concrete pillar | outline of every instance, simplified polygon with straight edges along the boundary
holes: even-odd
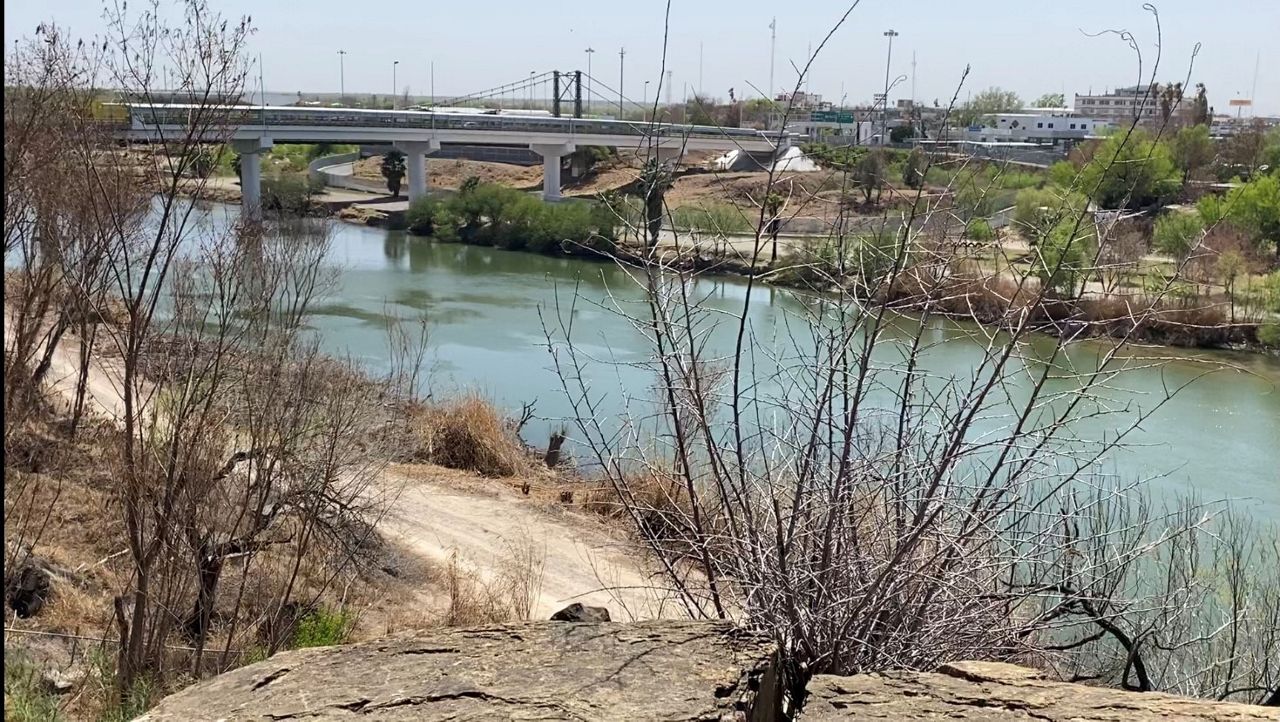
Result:
[[[396,142],[395,147],[406,154],[406,171],[408,182],[408,198],[410,203],[426,195],[428,190],[428,177],[426,165],[426,156],[439,150],[440,146],[439,141]]]
[[[570,142],[560,144],[531,144],[529,148],[543,157],[544,165],[543,199],[547,201],[557,201],[561,199],[561,160],[563,156],[574,152],[576,146]]]
[[[262,216],[261,189],[261,153],[270,150],[273,145],[272,138],[264,136],[246,140],[235,140],[232,144],[234,150],[240,155],[241,167],[241,180],[242,212],[245,218],[252,220],[260,220]]]

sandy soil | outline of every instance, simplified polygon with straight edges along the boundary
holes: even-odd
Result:
[[[532,618],[545,618],[571,601],[608,607],[616,620],[639,619],[678,614],[676,606],[660,602],[634,548],[622,536],[594,519],[521,497],[502,481],[478,478],[470,474],[426,465],[401,465],[387,471],[380,491],[399,495],[389,514],[379,524],[379,530],[398,546],[419,556],[431,568],[440,570],[453,555],[468,573],[484,581],[497,580],[514,550],[524,550],[542,563],[540,576]],[[123,415],[119,366],[111,359],[95,358],[90,370],[88,384],[89,408],[98,415],[118,422]],[[50,388],[69,401],[74,398],[79,349],[74,338],[64,338],[55,354],[49,376]],[[444,603],[444,588],[437,583],[413,590],[424,612],[438,613]],[[12,324],[5,323],[5,336],[7,345]]]

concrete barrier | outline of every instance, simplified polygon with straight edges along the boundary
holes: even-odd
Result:
[[[334,168],[351,165],[361,158],[361,153],[355,152],[322,157],[308,163],[308,174],[310,179],[322,181],[326,186],[379,194],[386,194],[387,190],[385,184],[355,177],[352,172],[342,173],[333,171]]]

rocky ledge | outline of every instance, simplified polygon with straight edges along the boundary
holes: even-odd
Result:
[[[1157,720],[1183,720],[1189,722],[1249,722],[1280,719],[1280,709],[1191,699],[1158,693],[1136,693],[1051,681],[1042,672],[1008,664],[976,662],[961,662],[945,665],[935,673],[897,672],[840,677],[819,675],[813,678],[807,688],[809,694],[802,722],[832,722],[850,720],[913,720],[922,719],[979,720],[995,722],[1153,722]]]
[[[206,681],[167,698],[142,719],[150,721],[225,720],[662,720],[770,722],[782,720],[775,648],[768,639],[719,623],[667,621],[623,624],[600,621],[555,621],[436,631],[354,645],[287,652]],[[1140,694],[1052,681],[1040,672],[1007,664],[964,662],[947,665],[935,672],[894,672],[843,677],[816,675],[808,686],[808,698],[797,722],[841,722],[845,720],[968,720],[1074,722],[1181,720],[1208,722],[1280,720],[1280,709],[1188,699],[1161,694]],[[569,620],[608,619],[602,610],[571,608],[556,616]]]
[[[727,624],[667,621],[635,624],[554,622],[523,623],[464,630],[443,630],[355,645],[286,652],[197,684],[166,699],[141,719],[149,721],[229,720],[512,720],[740,720],[768,722],[777,718],[778,698],[757,693],[778,688],[773,676],[774,648],[767,639],[740,631]]]

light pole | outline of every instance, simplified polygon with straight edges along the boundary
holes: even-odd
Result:
[[[587,74],[588,78],[587,97],[587,113],[590,114],[590,110],[592,97],[592,89],[591,64],[592,56],[595,52],[593,48],[589,47],[584,51],[587,56]]]
[[[340,98],[339,103],[341,104],[345,103],[345,74],[344,63],[346,51],[339,48],[338,53],[340,57]]]
[[[529,71],[530,81],[527,89],[528,107],[532,109],[533,108],[534,94],[533,79],[536,73],[535,71]]]
[[[887,115],[889,96],[889,81],[893,38],[899,35],[895,30],[891,29],[883,33],[884,36],[889,38],[886,63],[885,86],[882,113],[882,122],[881,145],[887,144]]]
[[[643,86],[643,105],[647,106],[647,90],[651,80],[645,80]]]
[[[400,61],[396,60],[393,63],[393,84],[392,101],[393,111],[397,106],[397,68]]]
[[[619,95],[618,108],[618,120],[624,119],[624,112],[623,108],[624,100],[623,88],[624,80],[624,71],[625,49],[623,46],[619,51],[620,65]]]

